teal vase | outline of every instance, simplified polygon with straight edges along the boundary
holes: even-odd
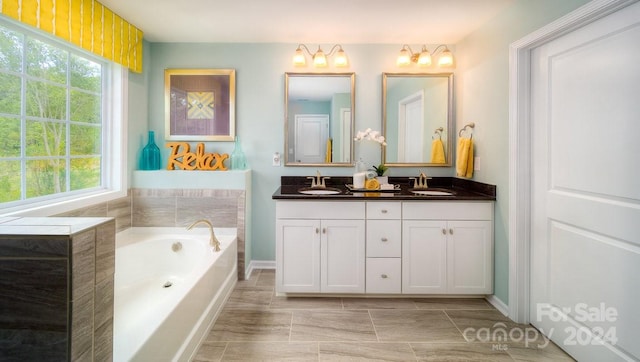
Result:
[[[235,138],[235,146],[230,158],[231,160],[231,169],[236,170],[243,170],[247,168],[246,158],[241,146],[240,141],[238,135]]]
[[[147,145],[143,148],[140,161],[140,170],[157,170],[161,169],[161,159],[160,150],[155,143],[154,136],[154,131],[148,131],[148,141]]]

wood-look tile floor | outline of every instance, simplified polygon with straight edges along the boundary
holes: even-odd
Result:
[[[574,361],[551,341],[540,338],[531,342],[525,342],[518,332],[532,332],[531,326],[515,324],[482,299],[399,298],[291,298],[274,296],[275,272],[271,270],[253,271],[250,279],[238,283],[213,327],[198,351],[194,362],[215,361]],[[488,341],[487,330],[497,337]]]

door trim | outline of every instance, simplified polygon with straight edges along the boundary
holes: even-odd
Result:
[[[573,30],[585,26],[639,0],[594,0],[517,41],[511,44],[509,50],[509,209],[509,317],[519,323],[530,323],[529,311],[530,285],[529,281],[530,271],[531,202],[531,172],[532,146],[530,140],[531,128],[530,109],[531,65],[529,60],[532,50],[557,38]]]

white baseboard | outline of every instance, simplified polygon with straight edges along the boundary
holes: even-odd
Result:
[[[276,263],[275,261],[271,261],[265,260],[266,261],[256,260],[251,260],[245,271],[245,279],[249,279],[253,270],[266,269],[275,269],[276,267]]]
[[[509,315],[509,310],[508,305],[507,305],[501,300],[494,295],[490,295],[486,297],[486,300],[504,315],[508,317]]]

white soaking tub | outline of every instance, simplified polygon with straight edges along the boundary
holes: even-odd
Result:
[[[114,361],[186,361],[193,357],[200,343],[210,328],[237,281],[237,252],[236,229],[215,229],[215,233],[221,244],[221,252],[214,252],[209,243],[209,228],[196,228],[192,229],[167,227],[134,227],[116,234],[114,310]]]

